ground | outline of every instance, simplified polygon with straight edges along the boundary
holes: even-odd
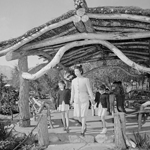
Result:
[[[101,150],[107,150],[114,147],[110,144],[101,144],[92,142],[93,139],[88,139],[86,140],[91,140],[91,142],[70,142],[69,138],[71,137],[75,137],[74,141],[80,139],[78,138],[82,138],[80,135],[81,130],[81,126],[77,123],[76,118],[73,118],[73,110],[70,110],[70,132],[68,135],[64,130],[63,132],[63,128],[61,120],[61,114],[59,113],[53,113],[52,116],[52,120],[54,127],[54,129],[49,129],[49,133],[51,136],[51,141],[50,146],[46,149],[49,150],[80,150],[78,149],[82,150],[87,149],[85,150],[91,149],[95,150],[101,148]],[[102,125],[100,119],[96,114],[96,116],[92,116],[91,110],[89,109],[88,113],[87,124],[87,128],[86,137],[91,138],[89,137],[94,137],[99,134],[102,128]],[[132,110],[128,110],[127,109],[128,113],[126,116],[126,132],[127,136],[132,138],[133,136],[133,132],[137,132],[138,125],[137,124],[137,119],[135,115],[130,115],[130,111]],[[31,118],[31,127],[23,128],[22,128],[17,125],[16,126],[16,130],[20,132],[30,133],[34,126],[35,127],[36,125],[38,123]],[[106,118],[107,123],[108,131],[107,135],[114,135],[113,126],[112,116],[107,116],[107,120]],[[141,132],[144,132],[149,133],[150,131],[150,127],[149,129],[150,123],[149,118],[143,126]],[[33,133],[37,133],[37,129],[35,129]],[[15,119],[17,118],[16,116]]]

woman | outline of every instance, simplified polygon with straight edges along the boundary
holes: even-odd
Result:
[[[82,76],[83,72],[82,66],[77,66],[74,68],[74,72],[76,76],[76,78],[72,80],[71,91],[71,104],[72,104],[74,100],[74,117],[79,117],[77,118],[81,119],[82,124],[81,135],[84,136],[86,131],[86,119],[88,111],[89,104],[89,100],[91,100],[91,103],[94,104],[94,98],[91,88],[90,84],[89,79]]]
[[[66,132],[69,133],[69,107],[70,95],[70,91],[69,89],[65,89],[66,84],[65,83],[64,81],[60,81],[58,84],[60,90],[59,90],[58,94],[58,98],[57,102],[58,110],[62,112],[62,120],[64,127],[64,131],[68,131]]]

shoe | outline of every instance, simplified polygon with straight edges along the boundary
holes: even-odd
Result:
[[[48,129],[53,129],[55,127],[48,125]]]
[[[107,128],[103,128],[103,130],[99,133],[104,134],[107,132]]]
[[[66,132],[69,133],[69,128],[68,129],[67,127]]]
[[[64,127],[63,130],[66,131],[67,131],[66,127]]]
[[[87,131],[87,125],[85,125],[85,129],[84,129],[83,133],[80,134],[83,136],[85,136],[85,132]]]

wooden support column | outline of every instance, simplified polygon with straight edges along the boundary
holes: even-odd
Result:
[[[48,131],[47,118],[47,114],[43,113],[44,114],[40,114],[39,117],[40,121],[39,119],[38,130],[38,141],[40,146],[48,146],[49,144],[49,138]]]
[[[22,72],[28,72],[28,68],[27,57],[22,57],[22,58],[18,60],[18,64],[20,75],[20,84],[19,99],[19,111],[20,119],[19,126],[23,127],[27,127],[30,126],[30,118],[29,103],[29,86],[28,81],[23,78],[22,77]]]
[[[121,149],[126,149],[125,136],[126,138],[125,131],[125,120],[124,113],[115,113],[114,116],[114,128],[115,138],[115,142],[116,148]]]
[[[144,110],[144,108],[141,104],[140,109],[140,111],[138,115],[138,131],[140,131],[142,127],[142,117],[143,113],[142,113]]]

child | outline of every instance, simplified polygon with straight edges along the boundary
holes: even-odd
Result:
[[[62,120],[64,127],[64,131],[68,131],[66,132],[69,133],[69,107],[70,97],[71,93],[69,89],[65,89],[66,85],[64,81],[60,81],[58,84],[60,90],[58,92],[58,97],[57,102],[58,110],[62,112]]]
[[[100,95],[101,93],[99,106],[98,110],[99,108],[98,112],[98,116],[102,117],[101,118],[103,128],[101,132],[101,133],[105,134],[107,131],[105,119],[106,114],[107,116],[108,99],[109,99],[108,95],[105,91],[106,88],[105,85],[101,85],[100,88]]]

